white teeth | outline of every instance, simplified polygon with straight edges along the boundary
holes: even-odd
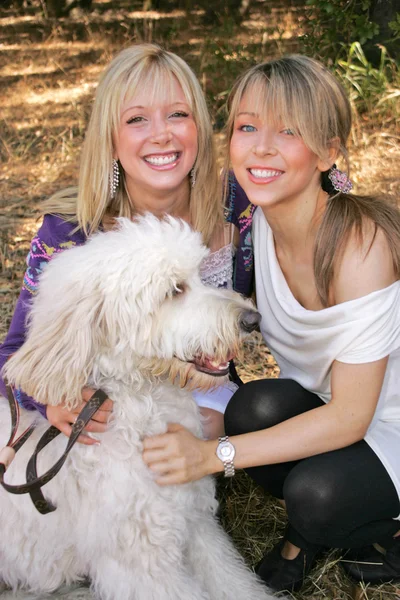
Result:
[[[250,169],[251,174],[255,177],[258,178],[268,178],[278,176],[279,176],[283,173],[281,171],[277,171],[261,169]]]
[[[213,367],[217,367],[216,368],[220,366],[220,362],[214,361],[210,361],[210,363]]]
[[[156,166],[160,166],[170,164],[176,161],[178,157],[178,153],[173,153],[175,154],[160,156],[150,156],[145,158],[145,161],[150,163],[151,164]]]
[[[210,364],[214,367],[219,369],[220,370],[225,370],[229,365],[229,363],[227,362],[222,364],[216,361],[210,361]]]

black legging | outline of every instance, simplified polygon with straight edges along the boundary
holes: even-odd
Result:
[[[308,544],[318,544],[332,548],[354,548],[376,543],[388,548],[393,542],[393,536],[400,528],[400,521],[392,520],[400,514],[400,503],[395,487],[380,460],[366,442],[362,440],[350,446],[296,461],[250,468],[245,470],[257,483],[274,496],[285,500],[289,523],[286,535],[288,540],[299,547],[306,548]],[[268,379],[249,382],[236,391],[228,405],[225,415],[225,431],[231,436],[268,428],[297,415],[323,405],[322,400],[316,395],[306,390],[294,381],[286,379]]]

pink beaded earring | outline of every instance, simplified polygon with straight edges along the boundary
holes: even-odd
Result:
[[[338,169],[335,164],[329,169],[328,177],[331,182],[334,189],[339,192],[346,193],[350,192],[353,187],[351,182],[346,173]]]

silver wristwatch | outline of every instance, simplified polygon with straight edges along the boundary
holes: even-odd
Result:
[[[216,454],[219,459],[223,462],[224,467],[225,477],[233,477],[235,474],[235,469],[233,461],[235,454],[235,448],[229,440],[228,436],[222,436],[218,438],[219,443],[216,449]]]

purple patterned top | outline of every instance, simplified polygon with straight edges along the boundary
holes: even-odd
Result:
[[[256,206],[252,205],[241,187],[231,172],[229,180],[229,186],[225,217],[227,221],[232,223],[239,229],[239,243],[234,261],[234,267],[233,286],[236,291],[246,296],[250,296],[253,292],[254,280],[254,266],[252,236],[252,226],[253,216]]]
[[[70,223],[57,216],[51,215],[45,215],[41,226],[31,243],[30,250],[27,257],[27,267],[24,277],[21,291],[15,309],[8,333],[3,343],[0,347],[0,373],[8,357],[21,347],[25,340],[26,330],[26,321],[32,297],[37,293],[39,277],[46,264],[57,254],[73,246],[83,244],[86,238],[82,231],[72,232],[77,224]],[[38,409],[42,415],[46,417],[46,406],[35,402],[31,397],[26,395],[20,390],[16,390],[15,394],[17,400],[21,406],[29,410]],[[0,377],[0,391],[4,396],[6,393],[4,380]]]
[[[86,236],[82,230],[75,231],[76,223],[67,222],[58,216],[45,214],[42,225],[33,239],[27,259],[27,268],[24,276],[22,288],[16,306],[7,336],[0,348],[0,373],[8,357],[18,350],[25,341],[26,329],[26,321],[32,297],[37,293],[40,274],[47,263],[57,254],[74,246],[83,244],[86,240]],[[238,227],[240,236],[239,244],[234,262],[233,288],[247,297],[251,294],[253,285],[253,254],[251,234],[252,219],[255,207],[251,205],[244,192],[232,175],[229,182],[229,191],[226,210],[226,219]],[[31,410],[38,409],[42,415],[46,417],[46,406],[35,402],[31,397],[25,394],[20,390],[16,390],[16,398],[20,405],[26,409]],[[6,395],[6,390],[4,381],[0,376],[0,393]]]

